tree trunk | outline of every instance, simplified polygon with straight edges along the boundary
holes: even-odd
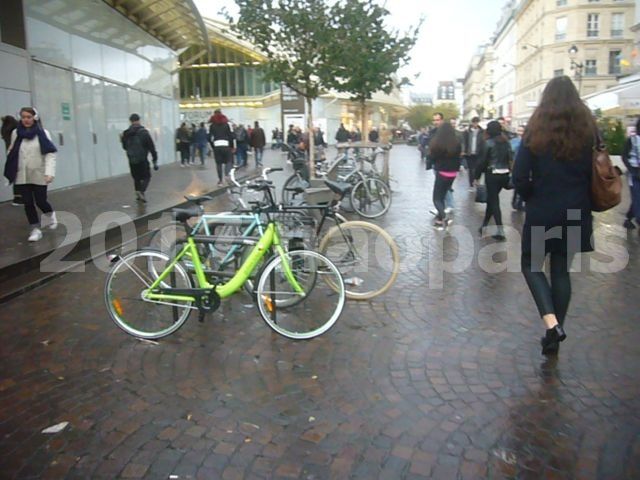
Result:
[[[367,117],[367,113],[366,100],[362,99],[360,107],[361,111],[361,134],[362,138],[361,141],[366,142],[364,141],[368,141],[368,135],[367,124],[368,126]]]
[[[308,143],[309,149],[309,165],[310,179],[315,178],[315,165],[314,156],[315,158],[314,145],[315,142],[313,126],[312,107],[312,100],[310,97],[306,97],[307,107],[307,129],[309,141]]]

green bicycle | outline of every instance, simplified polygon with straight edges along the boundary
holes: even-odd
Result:
[[[268,252],[276,252],[262,267],[256,278],[254,297],[260,314],[269,327],[283,336],[293,339],[310,339],[322,334],[333,326],[343,310],[346,296],[343,279],[338,269],[328,258],[314,251],[302,250],[285,251],[276,222],[268,216],[269,207],[255,205],[255,209],[267,214],[267,225],[243,263],[225,284],[211,284],[207,279],[197,245],[211,242],[213,237],[193,234],[187,223],[190,218],[200,215],[200,209],[174,209],[175,218],[184,225],[188,240],[173,258],[160,250],[144,249],[122,256],[115,256],[105,283],[105,302],[110,316],[117,326],[132,336],[145,339],[158,339],[174,333],[184,324],[193,310],[198,310],[202,322],[206,313],[215,311],[224,299],[241,290]],[[268,182],[261,182],[251,188],[264,191],[273,202]],[[182,257],[188,257],[193,266],[193,276],[189,274],[181,263]],[[248,237],[238,237],[236,241],[246,244]]]

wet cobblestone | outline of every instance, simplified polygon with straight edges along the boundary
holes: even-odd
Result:
[[[577,478],[640,479],[640,347],[638,286],[640,242],[636,233],[619,241],[630,253],[629,265],[618,274],[573,273],[574,296],[566,325],[568,336],[557,360],[541,357],[538,341],[543,329],[521,274],[516,272],[486,273],[475,255],[469,268],[442,276],[442,288],[434,288],[430,272],[437,251],[452,257],[458,248],[454,239],[433,231],[429,224],[431,173],[422,170],[414,148],[400,147],[393,149],[394,206],[381,223],[402,244],[403,271],[393,289],[371,302],[348,303],[337,325],[325,335],[310,342],[293,342],[270,332],[244,294],[228,301],[202,325],[193,318],[177,333],[155,344],[137,341],[115,328],[105,311],[102,296],[104,274],[91,266],[85,274],[69,274],[4,305],[0,314],[0,478],[59,478],[300,479],[351,478],[372,479]],[[483,211],[473,202],[464,177],[456,181],[456,225],[467,225],[475,233]],[[625,205],[598,218],[605,231],[622,222]],[[518,258],[519,244],[512,239],[499,247],[495,259]],[[493,240],[472,238],[471,244],[461,243],[467,255],[492,246]],[[507,194],[502,195],[505,220],[517,229],[522,217],[509,211]],[[58,434],[46,435],[40,431],[62,421],[70,424]]]

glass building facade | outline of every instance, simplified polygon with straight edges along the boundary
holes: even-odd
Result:
[[[56,177],[53,189],[62,188],[128,173],[129,165],[120,142],[120,133],[129,126],[128,116],[134,112],[140,114],[144,126],[148,128],[156,144],[160,163],[173,162],[175,157],[174,132],[179,120],[178,97],[177,53],[101,0],[21,0],[27,49],[22,51],[0,43],[0,54],[17,58],[24,71],[22,79],[8,78],[12,74],[3,68],[0,72],[0,100],[12,93],[12,84],[18,85],[24,94],[19,97],[19,104],[2,101],[3,114],[14,114],[21,106],[34,105],[38,109],[45,128],[49,130],[59,150]],[[10,188],[1,187],[0,200],[10,199]]]
[[[195,99],[218,99],[226,97],[261,97],[277,92],[278,86],[270,82],[264,82],[256,66],[260,63],[256,58],[230,46],[212,43],[208,51],[196,46],[189,48],[179,56],[181,63],[191,59],[191,64],[182,68],[180,72],[180,97],[183,102]]]

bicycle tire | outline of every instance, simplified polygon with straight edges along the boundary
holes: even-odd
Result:
[[[339,269],[343,276],[347,298],[355,300],[367,300],[385,293],[396,280],[400,266],[400,257],[397,245],[389,233],[377,225],[369,222],[361,221],[348,221],[332,228],[322,239],[319,246],[319,252],[328,257]],[[364,246],[367,251],[357,251]],[[374,257],[370,262],[372,252]]]
[[[119,259],[111,268],[105,281],[104,296],[107,309],[111,318],[118,327],[127,333],[137,338],[148,339],[157,339],[170,335],[179,329],[187,320],[191,312],[193,302],[175,303],[171,304],[147,300],[142,297],[144,290],[149,287],[153,279],[150,269],[149,262],[159,262],[166,265],[172,258],[162,252],[148,249],[133,252]],[[183,266],[178,263],[174,266],[175,278],[170,277],[166,280],[174,285],[163,284],[174,288],[193,288],[193,282]],[[154,270],[165,270],[157,266]],[[156,325],[150,329],[147,324]],[[141,265],[136,265],[136,261],[140,261]],[[147,279],[147,274],[152,276]],[[125,310],[127,314],[125,319]]]
[[[282,188],[281,198],[284,205],[291,205],[294,197],[294,192],[288,191],[287,188],[301,188],[305,189],[309,187],[309,182],[303,179],[301,175],[297,173],[294,173],[286,180]]]
[[[368,178],[363,181],[358,182],[351,191],[350,198],[353,209],[361,216],[367,218],[376,218],[385,214],[389,209],[391,205],[391,191],[386,183],[377,178]],[[374,210],[374,206],[379,206],[380,209]]]
[[[306,250],[295,250],[286,254],[286,260],[291,267],[292,275],[300,282],[304,292],[304,297],[294,290],[286,277],[284,263],[285,257],[275,256],[267,262],[258,279],[256,290],[256,299],[261,316],[270,328],[279,334],[291,339],[306,340],[319,336],[329,330],[336,322],[344,307],[345,297],[344,284],[338,268],[328,259],[317,252]],[[306,284],[304,276],[310,271],[315,272],[312,283]],[[318,275],[332,277],[331,282],[317,282]],[[289,306],[287,296],[302,298]],[[280,297],[285,296],[284,306],[278,303]],[[284,290],[290,287],[290,291]],[[332,308],[331,303],[335,304]]]

